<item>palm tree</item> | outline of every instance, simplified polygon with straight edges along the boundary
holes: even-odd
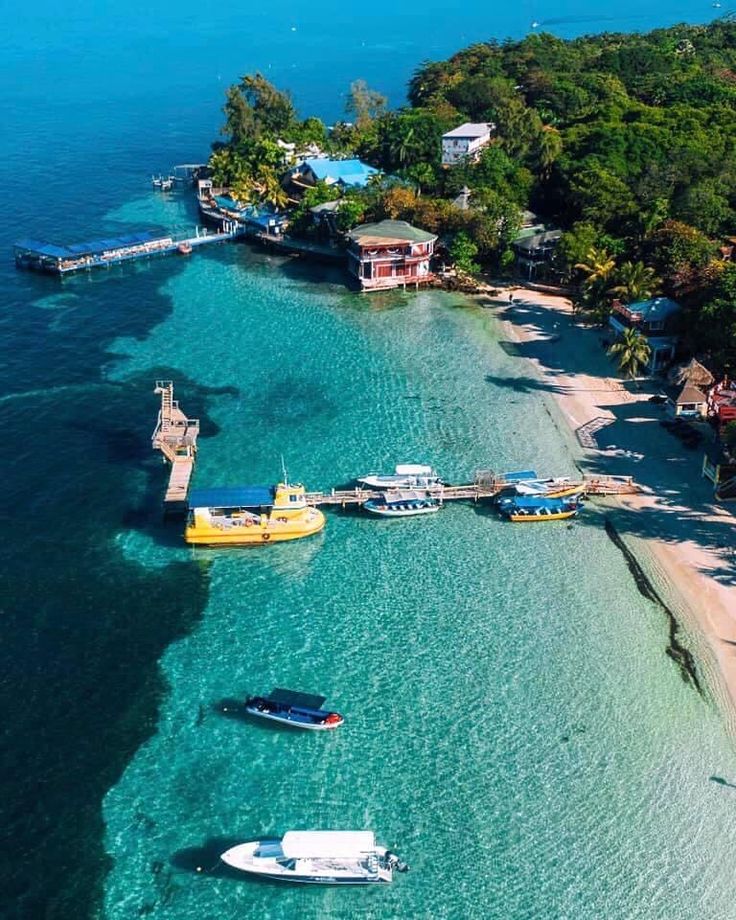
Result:
[[[546,179],[550,176],[553,164],[558,159],[562,152],[563,146],[562,138],[559,131],[553,125],[545,125],[539,138],[538,161],[541,176]]]
[[[398,163],[400,167],[405,165],[409,159],[413,140],[414,140],[414,126],[400,126],[399,133],[394,137],[390,143],[390,153],[393,159]]]
[[[584,286],[590,287],[599,282],[607,281],[611,275],[615,268],[615,260],[607,250],[602,248],[591,247],[586,256],[587,261],[582,263],[576,263],[575,268],[585,273],[586,277],[584,281]]]
[[[617,284],[611,288],[611,293],[619,295],[627,304],[649,299],[659,290],[660,280],[657,276],[655,270],[640,261],[634,263],[628,261],[622,264],[616,275]]]
[[[638,330],[631,328],[626,328],[618,341],[613,344],[608,350],[608,355],[618,356],[618,369],[625,376],[633,380],[638,374],[641,369],[647,365],[651,354],[651,349],[647,340]]]

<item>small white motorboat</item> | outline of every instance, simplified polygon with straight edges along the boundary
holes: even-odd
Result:
[[[443,483],[431,466],[415,464],[400,464],[396,466],[394,474],[371,474],[358,478],[358,482],[370,488],[381,489],[394,489],[435,488],[441,486]]]
[[[391,883],[393,871],[408,872],[408,866],[386,848],[376,844],[374,832],[369,831],[289,831],[281,838],[269,838],[246,842],[229,849],[219,857],[225,864],[246,873],[277,880],[314,884],[347,885]]]
[[[379,497],[370,499],[364,503],[364,509],[373,514],[386,517],[403,517],[434,513],[440,509],[441,503],[439,499],[428,492],[394,490],[382,493]]]

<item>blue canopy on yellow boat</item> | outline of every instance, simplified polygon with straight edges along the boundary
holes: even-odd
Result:
[[[274,499],[274,490],[272,486],[251,486],[219,487],[204,489],[192,490],[188,499],[189,508],[259,508],[265,506],[272,506]]]

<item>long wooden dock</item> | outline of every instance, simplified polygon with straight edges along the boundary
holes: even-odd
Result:
[[[496,475],[489,471],[479,471],[472,483],[434,486],[419,491],[427,492],[442,503],[450,501],[467,501],[475,503],[480,501],[493,499],[515,486],[515,482]],[[569,483],[569,488],[578,488],[583,494],[600,496],[626,494],[634,494],[640,491],[640,487],[629,477],[600,476],[586,477]],[[382,491],[357,487],[352,490],[332,490],[328,492],[308,492],[306,498],[308,503],[315,506],[359,507],[371,499],[375,499],[384,494]]]
[[[169,380],[156,380],[154,391],[161,399],[157,422],[152,438],[152,448],[161,452],[164,461],[170,464],[169,479],[164,499],[164,512],[175,513],[186,511],[189,487],[196,459],[200,420],[187,417],[173,396],[173,382]],[[425,490],[442,503],[454,501],[478,502],[493,499],[515,486],[516,481],[489,470],[477,470],[472,482],[431,487]],[[583,475],[580,479],[565,484],[590,496],[633,494],[642,490],[629,476],[603,476]],[[306,493],[307,502],[313,506],[360,507],[371,499],[376,499],[384,493],[379,490],[357,487],[351,490],[316,491]]]
[[[164,499],[164,511],[172,513],[186,510],[189,486],[196,459],[199,420],[186,416],[173,396],[173,382],[169,380],[156,380],[154,392],[161,396],[161,404],[156,425],[152,437],[152,447],[162,453],[164,461],[170,463],[169,481]]]

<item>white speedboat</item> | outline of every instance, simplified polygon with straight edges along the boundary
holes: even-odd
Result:
[[[220,858],[225,864],[246,873],[278,880],[314,884],[347,885],[388,883],[392,881],[393,871],[407,872],[408,867],[394,854],[376,843],[374,833],[370,831],[289,831],[281,838],[270,838],[247,842],[228,849]]]
[[[398,489],[433,488],[440,487],[443,483],[431,466],[415,464],[400,464],[396,466],[394,474],[372,474],[357,478],[358,482],[370,488],[381,489]]]
[[[402,517],[426,514],[437,512],[441,506],[439,499],[428,492],[396,490],[381,493],[378,497],[370,499],[364,503],[364,509],[373,514],[386,517]]]

